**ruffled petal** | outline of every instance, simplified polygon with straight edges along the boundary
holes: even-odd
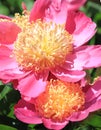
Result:
[[[93,68],[100,67],[101,65],[101,59],[100,61],[101,55],[101,46],[100,45],[96,45],[96,46],[93,45],[91,46],[82,47],[82,48],[85,52],[89,54],[89,58],[86,60],[88,60],[84,67],[85,68],[90,69],[88,68]]]
[[[24,99],[26,100],[30,100],[31,98],[35,98],[36,97],[45,90],[46,84],[46,82],[41,79],[36,80],[38,79],[36,79],[34,74],[30,74],[25,77],[26,78],[19,79],[17,88],[15,89],[18,89],[23,96]]]
[[[67,0],[68,8],[70,10],[77,10],[88,0]]]
[[[77,70],[82,68],[85,69],[93,68],[100,67],[101,65],[101,60],[99,60],[101,57],[101,46],[99,45],[95,45],[97,46],[91,45],[93,46],[83,46],[75,50],[76,58],[74,60],[74,65],[75,71],[77,68]]]
[[[53,1],[49,0],[45,1],[46,0],[39,1],[41,0],[37,0],[34,5],[31,11],[30,16],[30,21],[34,21],[35,20],[40,19],[48,21],[52,21],[56,23],[63,24],[65,24],[67,15],[67,10],[68,8],[67,1],[65,0],[60,1],[62,0],[51,0]]]
[[[40,117],[39,117],[35,111],[34,105],[27,102],[23,100],[21,100],[18,102],[19,103],[15,105],[14,109],[14,113],[19,120],[26,123],[34,124],[38,124],[42,123],[42,121]]]
[[[101,78],[98,78],[94,84],[92,85],[88,85],[87,87],[89,88],[87,92],[86,93],[86,102],[89,102],[96,98],[100,95],[101,95]]]
[[[44,124],[46,128],[50,129],[54,130],[52,129],[56,130],[60,130],[65,127],[68,123],[68,121],[65,121],[60,123],[56,122],[58,123],[54,122],[53,122],[49,119],[42,118],[43,124]]]
[[[100,93],[100,96],[99,96],[90,101],[91,101],[86,103],[86,106],[85,106],[87,110],[90,112],[93,112],[98,110],[101,109],[101,93]],[[100,91],[101,92],[101,91]]]
[[[101,46],[99,45],[92,45],[90,46],[83,46],[79,47],[74,50],[73,54],[67,55],[66,60],[62,67],[67,70],[73,70],[71,71],[76,70],[83,70],[93,68],[100,67],[101,65],[101,60],[99,60],[101,56]]]
[[[84,65],[87,63],[87,59],[89,59],[89,57],[88,53],[83,51],[83,53],[79,48],[78,52],[77,50],[73,52],[75,53],[68,55],[67,54],[66,60],[62,66],[64,69],[72,71],[70,70],[83,70],[84,69]]]
[[[11,81],[15,79],[18,79],[24,77],[27,73],[24,72],[19,70],[19,67],[17,63],[13,57],[11,56],[12,54],[12,50],[6,46],[2,46],[1,44],[0,49],[0,79],[6,83]]]
[[[34,5],[30,13],[30,21],[34,21],[38,19],[43,19],[45,15],[45,11],[49,6],[51,2],[51,0],[46,0],[48,1],[44,0],[39,1],[41,0],[37,0],[34,4]]]
[[[21,30],[17,25],[12,22],[0,22],[0,44],[12,44],[16,39],[18,34]]]
[[[3,71],[0,72],[0,79],[5,83],[11,82],[11,81],[19,79],[24,77],[29,73],[26,73],[22,71],[21,72],[18,68],[14,68],[16,69],[12,69]]]
[[[89,111],[85,110],[87,111],[82,111],[73,113],[69,118],[66,119],[68,120],[73,121],[77,121],[75,122],[83,120],[88,117],[89,113]]]
[[[49,7],[45,12],[45,20],[50,21],[52,21],[58,24],[65,24],[66,22],[67,17],[68,5],[66,0],[52,0],[52,1]]]
[[[55,69],[51,71],[55,76],[61,80],[71,82],[76,82],[80,80],[85,77],[86,73],[83,71],[77,71],[79,70],[71,71],[67,70],[63,68],[57,67],[59,68],[55,68]]]
[[[84,13],[80,12],[69,12],[68,15],[66,25],[66,30],[73,35],[74,43],[73,42],[74,46],[75,46],[77,47],[82,45],[89,41],[94,35],[96,32],[95,27],[96,29],[96,24],[93,22],[92,22],[91,18],[87,17]]]
[[[0,13],[0,19],[2,19],[13,20],[11,18],[5,15],[1,15]]]

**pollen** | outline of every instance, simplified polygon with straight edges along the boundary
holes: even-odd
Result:
[[[66,118],[67,118],[75,112],[77,112],[82,109],[83,109],[85,101],[85,95],[82,90],[79,84],[75,83],[69,83],[58,80],[50,80],[50,81],[47,85],[45,92],[44,92],[37,97],[35,101],[35,106],[36,110],[39,114],[41,116],[45,118],[50,119],[55,122],[62,122],[66,120]]]
[[[17,39],[14,44],[14,48],[13,55],[15,56],[16,60],[21,68],[25,70],[33,70],[36,72],[40,72],[48,69],[53,68],[56,66],[64,63],[66,56],[67,55],[72,52],[73,48],[72,44],[73,40],[72,35],[68,33],[65,29],[64,25],[57,24],[52,22],[46,22],[39,20],[34,21],[36,22],[29,22],[28,14],[26,15],[22,15],[16,14],[14,19],[13,20],[21,29],[22,30],[19,34]]]

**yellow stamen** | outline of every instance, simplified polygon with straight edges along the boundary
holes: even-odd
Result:
[[[18,25],[19,25],[22,30],[21,33],[19,33],[18,37],[14,44],[14,53],[16,60],[21,68],[25,70],[34,70],[36,73],[48,69],[55,67],[55,66],[63,64],[63,63],[65,60],[67,54],[71,53],[72,49],[72,36],[64,29],[64,25],[54,24],[56,23],[50,22],[43,22],[40,20],[35,21],[37,22],[30,23],[28,17],[28,15],[22,15],[16,14],[15,18],[12,20]]]
[[[74,83],[70,83],[64,82],[57,80],[50,80],[50,81],[47,85],[45,92],[44,92],[37,97],[35,101],[35,107],[37,112],[42,116],[48,119],[50,119],[56,122],[61,122],[65,120],[67,118],[73,113],[78,111],[83,108],[83,106],[85,102],[85,96],[81,89],[82,88],[78,85],[80,84]]]

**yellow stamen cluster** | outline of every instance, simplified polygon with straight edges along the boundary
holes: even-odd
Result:
[[[16,14],[15,18],[12,20],[22,29],[21,33],[19,33],[18,37],[14,44],[14,52],[13,52],[18,63],[21,68],[25,70],[33,70],[36,72],[40,72],[46,69],[49,69],[61,64],[64,62],[67,54],[71,53],[72,49],[72,36],[64,29],[64,25],[54,24],[56,23],[50,22],[43,22],[40,20],[38,20],[35,22],[30,23],[28,17],[28,15],[22,15]]]
[[[56,122],[61,122],[65,120],[67,118],[73,113],[78,111],[83,108],[83,106],[85,102],[85,96],[79,84],[75,83],[70,83],[64,82],[57,80],[50,80],[50,81],[47,85],[45,92],[44,92],[37,97],[35,101],[35,106],[36,110],[41,116]]]

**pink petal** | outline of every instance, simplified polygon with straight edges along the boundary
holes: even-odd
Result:
[[[48,21],[52,21],[58,24],[65,24],[66,22],[67,15],[68,5],[66,0],[52,0],[52,1],[49,7],[45,12],[45,18],[44,19]]]
[[[0,14],[0,19],[5,19],[12,20],[10,17],[3,15]]]
[[[68,119],[67,117],[67,120],[74,121],[80,121],[85,119],[85,117],[86,119],[89,114],[89,111],[85,110],[87,111],[82,111],[73,113]]]
[[[21,30],[17,25],[12,22],[0,22],[0,43],[3,44],[12,44],[16,39],[18,34]]]
[[[27,6],[26,6],[25,2],[22,2],[22,8],[23,10],[27,10]]]
[[[101,109],[101,94],[100,92],[100,96],[97,97],[89,102],[86,103],[86,108],[89,112],[93,112]]]
[[[91,101],[100,95],[101,95],[101,78],[100,78],[92,85],[88,85],[88,89],[89,88],[87,92],[86,93],[86,102],[90,102]]]
[[[94,45],[90,46],[84,47],[86,53],[88,53],[90,58],[89,58],[87,63],[86,63],[84,67],[88,69],[91,68],[100,67],[101,65],[101,59],[100,61],[101,55],[101,46],[100,45],[92,46]]]
[[[68,4],[67,6],[67,2],[66,0],[60,1],[62,0],[51,0],[53,1],[49,0],[45,1],[46,0],[37,0],[34,5],[31,11],[30,17],[30,21],[33,21],[37,19],[42,19],[43,21],[43,19],[47,21],[53,21],[53,22],[61,24],[62,23],[63,25],[66,21],[67,13]]]
[[[100,67],[101,65],[101,60],[99,60],[101,56],[101,46],[99,45],[93,45],[89,46],[82,46],[74,50],[73,54],[67,55],[66,60],[62,67],[67,70],[73,70],[71,71],[76,70],[82,70],[92,68]]]
[[[85,105],[85,107],[83,111],[73,113],[68,119],[67,117],[67,120],[74,121],[80,121],[86,118],[87,118],[87,117],[91,111],[92,112],[93,112],[97,110],[101,109],[101,95],[100,98],[96,98],[90,102],[86,102]]]
[[[23,97],[25,100],[29,100],[31,98],[35,98],[36,97],[45,90],[46,84],[46,82],[41,79],[36,80],[38,79],[36,79],[34,74],[30,74],[26,76],[26,77],[19,80],[19,83],[16,89],[18,89],[23,96]]]
[[[40,117],[39,117],[35,111],[34,105],[31,104],[23,100],[21,100],[18,102],[19,103],[15,105],[14,109],[14,113],[19,120],[26,123],[34,124],[38,124],[42,123],[42,121]]]
[[[92,20],[83,13],[81,12],[74,12],[76,13],[72,12],[69,12],[68,15],[66,25],[66,30],[70,32],[73,36],[74,41],[74,45],[77,47],[82,45],[89,41],[94,35],[96,32],[95,27],[96,29],[96,25],[93,21],[92,23]]]
[[[60,122],[62,123],[54,122],[53,122],[49,119],[42,118],[43,124],[44,124],[46,128],[54,130],[60,130],[65,127],[68,123],[68,121]]]
[[[87,0],[67,0],[68,8],[70,10],[76,10],[80,8],[86,1]]]
[[[44,0],[39,1],[41,0],[37,0],[34,4],[34,5],[30,13],[30,21],[34,21],[38,19],[43,19],[45,15],[45,11],[49,6],[51,2],[51,0],[46,0],[48,1]]]
[[[84,68],[84,66],[87,62],[89,58],[89,56],[87,52],[83,51],[80,49],[78,50],[74,50],[73,54],[67,55],[66,60],[63,65],[62,67],[67,70],[83,70]]]
[[[3,71],[0,72],[0,79],[5,83],[11,82],[11,81],[19,79],[24,77],[29,73],[26,73],[22,71],[19,70],[19,68],[14,68],[16,69],[11,69]]]
[[[12,52],[13,51],[6,46],[2,46],[1,44],[0,49],[0,79],[1,79],[6,82],[6,81],[9,82],[11,80],[23,77],[25,74],[26,76],[26,73],[19,70],[18,64],[17,63],[13,57],[11,57],[12,53]]]
[[[79,48],[76,50],[75,49],[76,55],[78,57],[75,58],[74,63],[74,68],[77,69],[78,68],[79,69],[81,65],[81,68],[87,69],[92,68],[100,67],[101,65],[101,60],[99,60],[101,57],[101,46],[99,45],[94,45],[96,46],[92,45],[90,46],[83,46]]]
[[[61,80],[71,82],[76,82],[80,80],[84,77],[85,77],[86,73],[83,71],[77,71],[79,70],[74,71],[70,71],[63,68],[57,67],[59,68],[55,68],[55,69],[51,71],[55,76]]]
[[[1,45],[0,48],[0,71],[8,70],[9,69],[13,69],[19,66],[17,64],[13,57],[11,57],[12,55],[12,50],[10,49],[6,46]]]

